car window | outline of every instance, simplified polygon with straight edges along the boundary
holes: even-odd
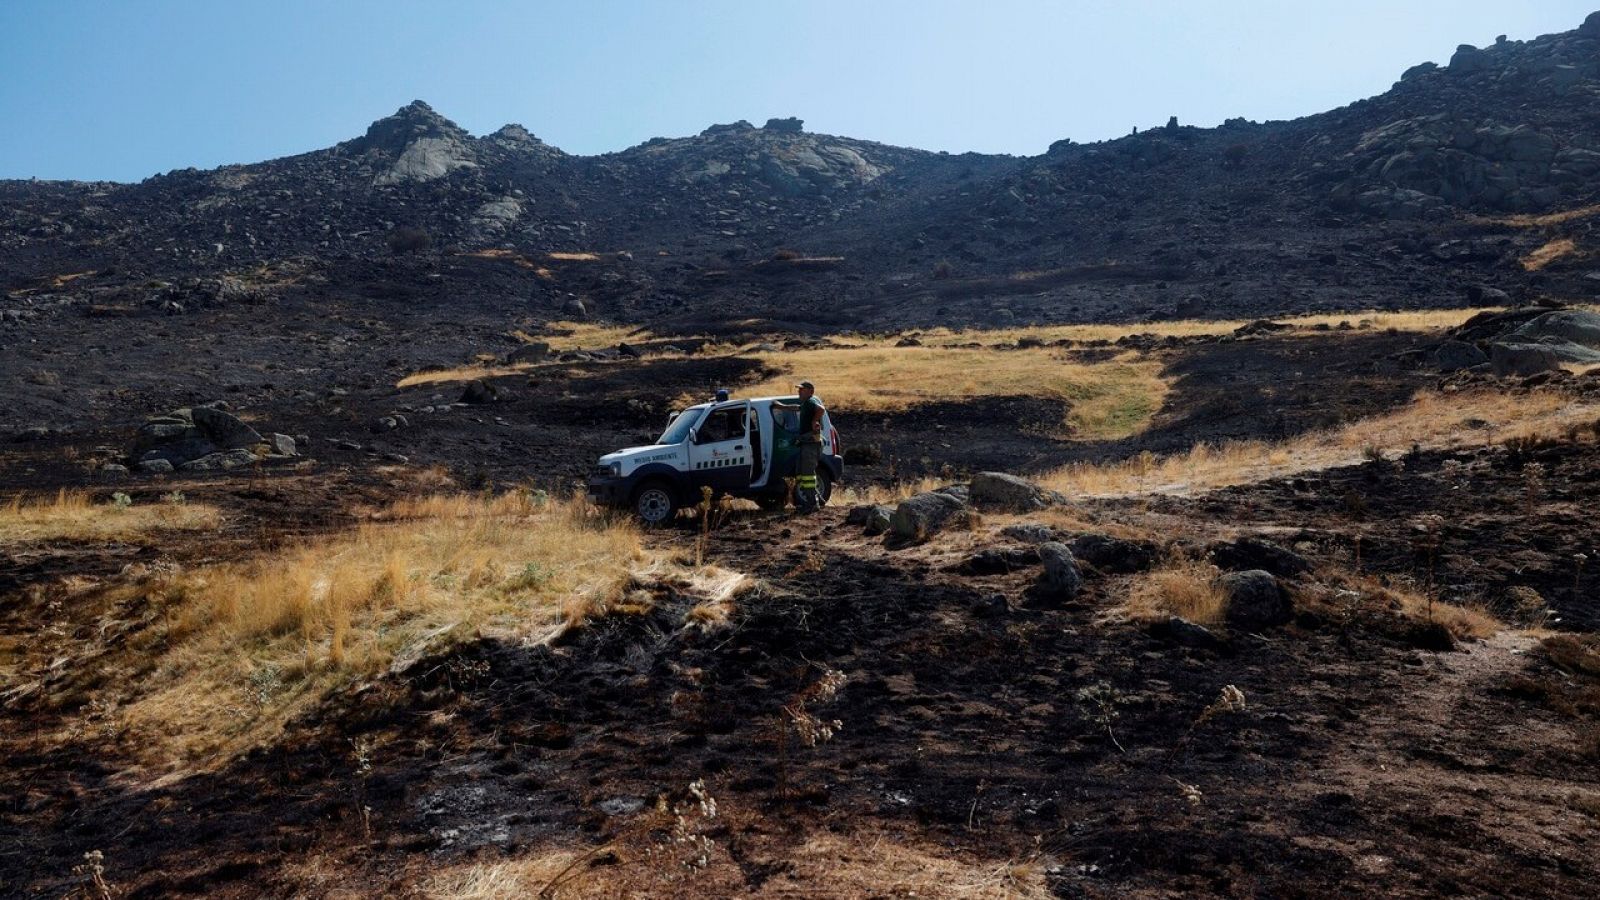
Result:
[[[673,419],[656,443],[660,445],[673,445],[681,443],[686,440],[690,431],[700,416],[701,409],[691,409],[680,413]]]
[[[714,410],[698,428],[697,442],[702,444],[742,438],[745,434],[746,411],[744,405]]]

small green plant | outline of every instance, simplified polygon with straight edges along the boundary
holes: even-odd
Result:
[[[129,508],[133,505],[133,499],[128,494],[121,492],[115,492],[111,498],[113,507],[118,510],[125,510]]]
[[[184,493],[180,491],[175,490],[167,494],[163,495],[162,500],[169,505],[180,506],[186,505],[187,501]]]
[[[549,581],[553,573],[545,566],[536,562],[529,562],[504,585],[506,592],[513,592],[538,589]]]

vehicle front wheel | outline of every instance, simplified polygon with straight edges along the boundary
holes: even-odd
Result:
[[[833,479],[829,472],[819,467],[817,475],[817,494],[819,506],[828,506],[833,489]]]
[[[678,504],[670,486],[662,481],[644,483],[635,493],[633,507],[636,516],[647,526],[657,526],[670,522],[678,513]]]

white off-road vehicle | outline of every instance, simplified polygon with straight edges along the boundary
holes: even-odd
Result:
[[[721,400],[693,406],[674,415],[660,438],[652,445],[624,449],[604,455],[588,482],[588,495],[595,504],[632,509],[641,520],[652,525],[670,521],[680,509],[699,502],[707,486],[716,494],[750,499],[765,509],[779,509],[787,501],[798,460],[798,398],[793,396]],[[824,410],[822,424],[822,453],[818,469],[818,498],[825,505],[844,471],[838,434]]]

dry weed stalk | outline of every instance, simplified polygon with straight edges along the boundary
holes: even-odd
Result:
[[[834,699],[847,681],[847,676],[838,670],[826,669],[818,680],[797,693],[781,709],[777,720],[774,724],[778,746],[778,791],[780,802],[789,800],[789,739],[791,730],[807,748],[831,741],[843,725],[839,719],[824,720],[811,711],[809,707],[829,702]]]
[[[1117,738],[1113,730],[1113,724],[1120,715],[1117,707],[1122,701],[1121,695],[1111,684],[1104,682],[1098,683],[1079,689],[1076,696],[1088,719],[1103,728],[1112,743],[1118,751],[1125,754],[1126,750]]]
[[[543,884],[536,894],[542,900],[553,900],[560,889],[579,880],[588,870],[579,868],[588,862],[653,833],[665,831],[666,838],[645,848],[642,861],[660,866],[670,880],[680,876],[679,868],[692,875],[709,867],[716,848],[716,842],[705,833],[719,814],[717,801],[710,793],[703,779],[696,779],[687,786],[687,802],[670,803],[665,795],[659,795],[651,811],[637,817],[609,840],[578,856]]]
[[[87,881],[85,894],[95,900],[112,900],[114,895],[110,886],[104,876],[104,856],[101,850],[91,850],[84,854],[84,863],[74,867],[73,873]]]
[[[1170,751],[1163,765],[1163,770],[1169,767],[1178,754],[1187,748],[1197,730],[1205,723],[1220,715],[1244,712],[1247,708],[1245,694],[1234,685],[1229,684],[1224,686],[1215,700],[1202,710],[1192,723],[1178,744]]]

